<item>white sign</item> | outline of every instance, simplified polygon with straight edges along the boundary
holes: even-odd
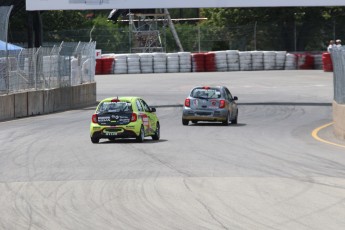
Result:
[[[345,6],[345,1],[343,0],[300,0],[289,0],[285,1],[281,0],[26,0],[26,10],[30,11],[39,10],[69,10],[112,9],[136,9],[159,8],[215,8],[238,7],[272,7],[315,6]]]
[[[101,59],[102,52],[101,49],[96,49],[95,52],[96,59]]]

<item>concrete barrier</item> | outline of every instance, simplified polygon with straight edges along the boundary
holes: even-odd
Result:
[[[27,92],[21,92],[23,93],[18,93],[14,94],[14,116],[15,118],[19,118],[28,116],[28,96]]]
[[[334,123],[333,128],[334,126],[334,135],[340,139],[345,140],[345,105],[343,104],[338,104],[337,102],[333,101],[332,108],[333,106],[333,119]]]
[[[63,111],[91,106],[96,104],[96,82],[88,83],[76,86],[59,88],[54,89],[24,92],[8,95],[0,95],[0,121],[9,120],[24,117]]]
[[[46,90],[42,92],[43,96],[43,113],[46,114],[53,113],[54,111],[54,100],[55,102],[54,96],[55,98],[54,90]]]
[[[73,104],[75,109],[76,107],[74,106],[81,107],[89,106],[91,101],[96,102],[96,88],[94,85],[90,84],[84,84],[80,86],[82,87],[76,87],[78,86],[71,87],[71,92],[72,106]]]
[[[62,87],[64,88],[60,88],[54,89],[54,112],[61,111],[63,111],[71,109],[73,104],[72,101],[72,96],[71,91],[72,93],[72,87]],[[81,86],[77,86],[75,87],[79,87]]]
[[[43,114],[44,110],[42,109],[44,108],[43,103],[43,95],[44,95],[42,91],[31,91],[27,93],[28,103],[28,110],[27,115],[30,116]]]
[[[0,121],[14,119],[14,94],[10,94],[12,95],[1,95],[0,98]]]

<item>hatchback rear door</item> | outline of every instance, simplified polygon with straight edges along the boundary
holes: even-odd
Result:
[[[190,105],[192,109],[203,110],[213,110],[219,108],[220,103],[221,93],[218,88],[208,88],[202,87],[204,88],[195,88],[191,93],[191,98]]]
[[[129,102],[117,101],[113,101],[109,102],[103,102],[98,108],[97,115],[98,113],[98,121],[99,125],[110,126],[121,125],[125,125],[129,123],[130,123],[131,118],[132,114],[132,107],[130,103]]]

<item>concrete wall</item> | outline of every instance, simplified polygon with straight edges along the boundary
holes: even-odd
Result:
[[[28,93],[26,92],[22,93],[20,93],[14,94],[14,118],[19,118],[28,116]]]
[[[14,103],[15,105],[15,99],[14,95],[1,95],[0,98],[0,119],[2,120],[6,120],[13,119],[15,116],[15,111],[14,113],[15,108]]]
[[[27,92],[28,104],[27,115],[30,116],[43,114],[43,98],[44,96],[43,91],[29,91],[31,92]]]
[[[50,90],[46,90],[32,91],[0,96],[0,121],[9,120],[24,117],[45,114],[73,109],[81,108],[94,105],[96,104],[96,82],[76,86],[52,89]]]
[[[334,134],[339,138],[345,140],[345,105],[343,104],[339,104],[336,102],[334,100],[332,105],[333,107],[333,116],[334,126],[333,124],[334,130]]]

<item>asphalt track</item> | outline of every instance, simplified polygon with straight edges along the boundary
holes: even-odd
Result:
[[[96,76],[98,101],[107,96],[140,95],[151,105],[156,107],[161,124],[161,141],[154,141],[147,137],[144,143],[137,143],[132,140],[103,141],[99,144],[92,144],[88,134],[89,124],[94,107],[41,116],[37,116],[0,123],[0,229],[210,229],[284,229],[340,230],[345,226],[345,158],[344,141],[338,140],[332,135],[332,121],[333,75],[319,70],[277,71],[128,75],[110,75]],[[205,123],[183,126],[181,122],[182,104],[190,89],[196,85],[227,85],[233,94],[239,97],[239,124],[226,127],[213,123]]]

